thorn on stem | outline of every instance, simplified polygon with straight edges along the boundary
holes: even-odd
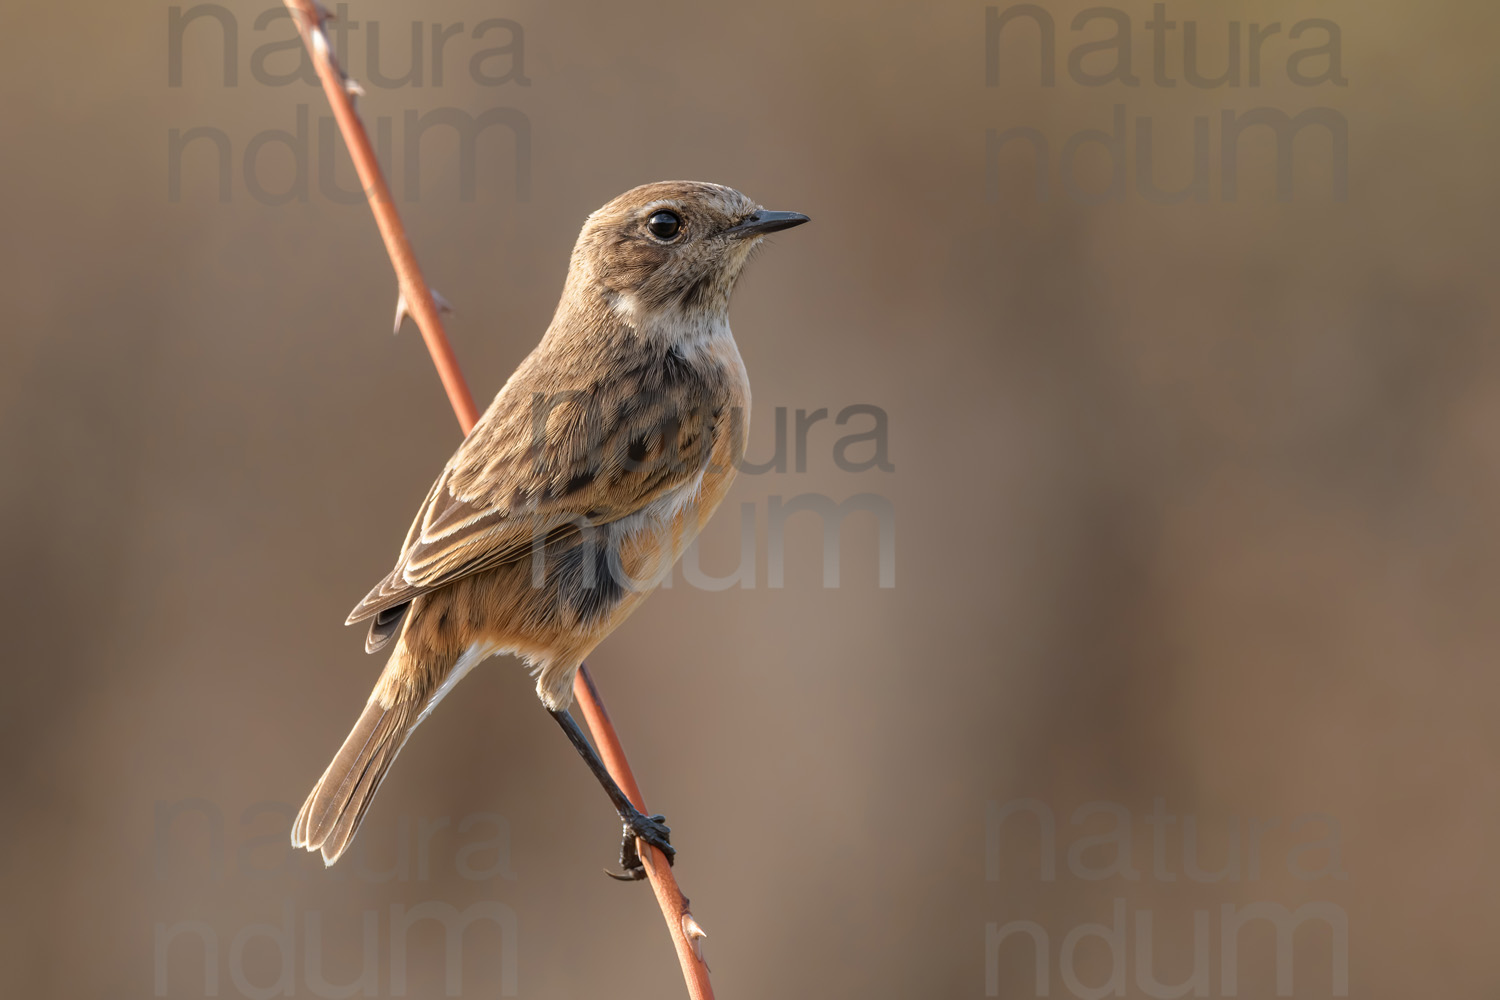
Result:
[[[398,291],[398,299],[395,316],[393,334],[399,334],[403,321],[411,315],[404,291]],[[429,288],[428,290],[439,312],[452,314],[456,311],[446,298],[434,289]]]
[[[702,941],[708,936],[689,912],[684,912],[681,919],[683,933],[693,950],[698,961],[707,964],[704,960]]]
[[[407,303],[404,292],[398,292],[398,300],[396,308],[395,319],[393,330],[393,334],[399,334],[404,320],[408,314]]]

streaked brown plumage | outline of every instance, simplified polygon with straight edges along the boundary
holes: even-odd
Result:
[[[561,301],[544,338],[506,383],[432,486],[404,542],[395,567],[350,614],[349,623],[370,621],[366,650],[392,646],[389,660],[358,722],[306,801],[292,829],[292,844],[319,851],[330,865],[346,850],[392,761],[414,729],[468,670],[491,654],[513,652],[534,668],[539,696],[588,759],[590,752],[567,713],[574,674],[586,656],[661,580],[721,502],[742,454],[750,399],[748,379],[726,319],[729,299],[741,269],[760,236],[807,220],[793,213],[770,213],[730,187],[695,182],[665,182],[632,189],[588,217],[576,244]],[[624,806],[595,759],[590,760],[630,828],[662,847],[666,828]],[[621,862],[631,869],[635,841],[628,834]]]

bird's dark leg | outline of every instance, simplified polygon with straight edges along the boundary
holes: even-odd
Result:
[[[662,851],[671,865],[675,859],[675,850],[670,843],[670,828],[666,826],[662,815],[647,816],[637,810],[610,774],[594,748],[570,713],[565,709],[551,712],[609,797],[624,825],[620,859],[622,874],[606,873],[620,880],[638,880],[645,877],[645,870],[638,853],[635,839],[639,838]]]

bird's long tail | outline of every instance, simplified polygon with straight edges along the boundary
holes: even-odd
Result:
[[[403,640],[396,647],[361,716],[308,797],[294,823],[290,837],[293,846],[321,852],[326,865],[332,865],[348,849],[386,773],[413,730],[478,658],[466,656],[438,665],[412,663]]]

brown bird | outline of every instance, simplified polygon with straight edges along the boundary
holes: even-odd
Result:
[[[764,235],[809,221],[801,214],[767,211],[731,187],[698,182],[661,182],[630,189],[588,217],[575,246],[559,306],[541,342],[511,376],[432,485],[402,546],[395,567],[353,610],[347,623],[370,621],[366,651],[392,646],[390,657],[359,719],[303,806],[292,828],[292,845],[320,852],[330,866],[347,849],[383,778],[413,730],[478,662],[498,653],[513,653],[532,667],[538,695],[603,785],[625,826],[620,859],[625,879],[643,877],[636,836],[674,856],[663,817],[641,815],[617,786],[570,714],[573,677],[585,658],[659,584],[723,499],[743,454],[751,387],[726,317],[730,296],[748,256]]]

